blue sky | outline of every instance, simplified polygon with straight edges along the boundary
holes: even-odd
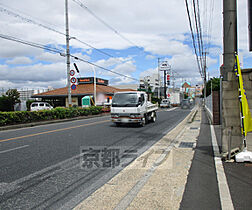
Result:
[[[186,11],[184,0],[171,0],[167,1],[159,0],[154,1],[150,0],[137,1],[129,0],[112,0],[108,1],[92,0],[81,0],[90,10],[129,41],[122,38],[73,1],[69,0],[69,12],[70,36],[77,38],[112,56],[110,57],[90,48],[74,39],[70,40],[71,54],[111,70],[139,80],[140,77],[157,73],[157,59],[167,60],[171,66],[173,70],[177,72],[176,87],[181,84],[182,78],[194,85],[202,82],[196,63]],[[52,53],[6,40],[0,38],[0,88],[29,88],[33,89],[53,87],[57,88],[66,86],[66,69],[65,58],[56,53]],[[0,34],[12,36],[25,40],[49,46],[54,46],[64,51],[65,37],[58,33],[53,32],[35,24],[29,23],[22,18],[18,18],[3,11],[6,9],[38,23],[64,33],[64,2],[60,0],[45,0],[41,1],[23,0],[2,0],[0,4]],[[216,0],[200,0],[200,5],[202,28],[205,46],[208,46],[207,64],[209,75],[213,77],[218,77],[222,51],[222,1]],[[252,66],[251,54],[248,50],[247,13],[247,1],[238,1],[238,40],[239,52],[244,69]],[[137,84],[137,81],[113,74],[100,69],[96,69],[98,77],[110,80],[110,85],[131,84]],[[73,62],[77,63],[82,76],[93,76],[92,67],[88,64],[71,59],[73,69]]]

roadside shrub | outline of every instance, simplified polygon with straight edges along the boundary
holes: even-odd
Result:
[[[92,115],[94,115],[98,114],[102,112],[102,107],[94,106],[89,108]]]
[[[81,116],[94,115],[98,114],[102,112],[102,107],[97,107],[81,108],[75,107],[77,108],[68,108],[58,107],[51,110],[30,111],[26,111],[6,112],[0,112],[0,126],[15,124],[23,123],[27,123],[41,121],[47,120],[60,119],[71,118]]]

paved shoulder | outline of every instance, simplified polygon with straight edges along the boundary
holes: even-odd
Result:
[[[214,161],[214,156],[212,148],[210,128],[205,112],[202,112],[202,118],[200,130],[200,133],[195,151],[186,186],[181,204],[180,209],[220,209],[221,207],[219,196],[218,186]]]

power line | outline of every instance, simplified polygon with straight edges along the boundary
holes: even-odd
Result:
[[[50,27],[43,24],[37,22],[33,20],[20,15],[3,7],[0,6],[0,12],[3,12],[10,16],[12,16],[16,18],[18,18],[28,23],[30,23],[44,28],[48,30],[52,31],[61,35],[66,36],[66,34],[62,32]],[[93,46],[75,37],[70,37],[70,39],[72,38],[81,43],[101,53],[109,57],[115,57],[111,55],[101,50],[100,50]]]
[[[0,33],[0,38],[6,39],[7,40],[16,42],[21,43],[25,45],[28,45],[33,47],[38,48],[52,52],[60,54],[61,56],[65,56],[65,55],[62,51],[62,50],[56,48],[52,48],[45,45],[28,41],[23,40],[12,36],[1,34]],[[89,64],[104,70],[120,76],[134,80],[139,81],[138,79],[131,77],[127,75],[122,74],[106,68],[96,64],[88,61],[76,56],[70,54],[70,58],[71,56],[73,58]]]
[[[187,12],[189,23],[191,33],[193,44],[194,49],[197,62],[199,72],[202,78],[202,76],[203,76],[201,67],[200,67],[198,55],[196,46],[195,39],[192,27],[192,23],[189,10],[188,4],[187,0],[185,0],[185,1]]]
[[[96,64],[83,59],[72,55],[70,55],[71,57],[77,60],[80,60],[81,61],[89,64],[104,70],[118,75],[121,76],[134,80],[139,81],[138,79],[122,74],[106,68]]]
[[[138,46],[133,42],[124,36],[117,30],[107,23],[101,18],[98,16],[86,6],[79,0],[71,0],[74,2],[84,9],[88,12],[99,21],[109,29],[115,33],[117,35],[126,41],[140,50],[141,50],[143,49]]]
[[[21,43],[25,45],[27,45],[38,48],[52,52],[62,54],[64,54],[63,51],[57,48],[48,47],[48,46],[32,42],[23,40],[12,36],[1,34],[0,33],[0,38],[5,39],[7,40],[16,42]]]
[[[18,18],[28,23],[30,23],[46,29],[52,31],[61,35],[66,36],[66,34],[62,32],[50,27],[33,20],[25,17],[21,15],[9,10],[5,8],[0,6],[0,12],[3,12],[8,15],[13,17]],[[69,38],[77,41],[97,51],[98,52],[111,58],[113,58],[117,60],[121,63],[123,63],[119,58],[115,57],[112,55],[97,48],[77,38],[73,36]]]
[[[63,33],[57,30],[42,24],[30,19],[20,15],[5,8],[0,6],[0,12],[3,12],[10,16],[12,16],[20,19],[26,22],[37,25],[38,26],[42,27],[48,30],[50,30],[62,35],[65,35],[65,33]]]
[[[196,11],[195,0],[193,0],[193,7],[195,22],[196,27],[196,31],[198,43],[199,54],[201,67],[203,69],[202,54],[203,54],[201,45],[202,41],[200,35],[199,23],[198,18],[199,13]]]

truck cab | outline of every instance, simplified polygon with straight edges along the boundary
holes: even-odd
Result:
[[[147,101],[147,95],[145,92],[137,91],[132,91],[128,92],[121,92],[115,93],[115,94],[112,100],[111,109],[111,120],[118,125],[124,123],[138,123],[142,125],[146,125],[144,124],[149,120],[153,120],[153,118],[155,122],[156,116],[156,114],[157,106]]]

